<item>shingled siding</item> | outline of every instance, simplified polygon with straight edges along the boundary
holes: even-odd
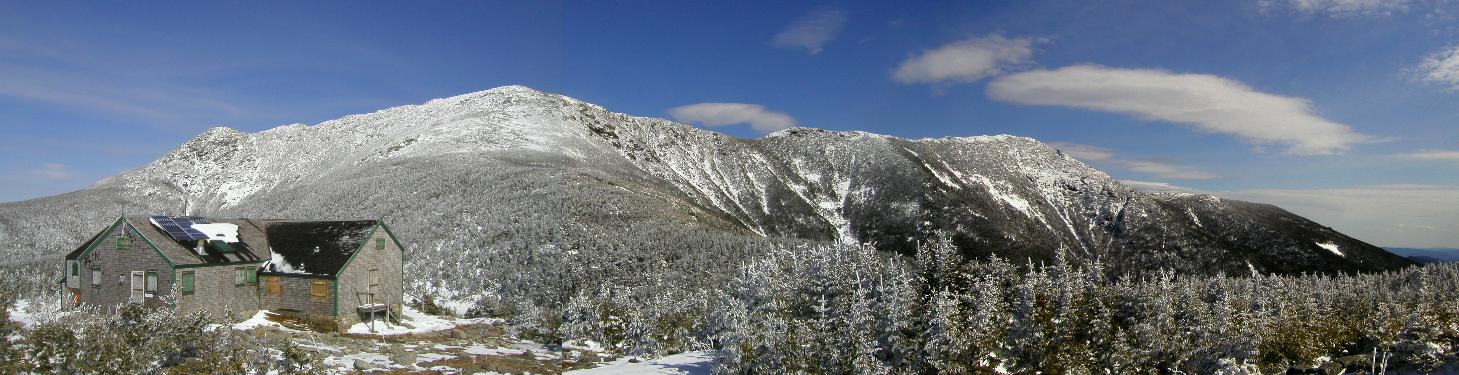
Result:
[[[94,249],[89,252],[84,259],[80,259],[80,278],[79,299],[82,303],[107,307],[111,307],[128,302],[131,286],[130,271],[151,271],[157,273],[157,292],[153,295],[158,297],[168,294],[173,284],[173,275],[171,266],[143,240],[140,234],[123,223],[105,234],[97,238]],[[131,239],[128,247],[121,249],[117,248],[117,237],[124,233]],[[96,285],[92,284],[93,267],[98,267],[101,274],[100,283]],[[148,298],[148,305],[157,306],[158,298]],[[149,239],[154,241],[163,239]]]
[[[178,310],[182,312],[207,311],[214,319],[222,319],[230,316],[245,319],[256,313],[260,306],[259,290],[255,284],[236,285],[235,268],[246,268],[250,273],[258,268],[258,264],[246,265],[229,265],[189,268],[179,268],[177,271],[179,279],[184,272],[194,272],[194,292],[190,295],[185,293],[178,298]]]
[[[259,284],[257,285],[261,308],[278,312],[295,312],[320,317],[332,317],[332,284],[335,280],[319,277],[293,276],[283,276],[265,273],[259,275]],[[319,299],[313,298],[310,293],[311,283],[316,280],[320,280],[330,283],[326,288],[326,297]],[[271,278],[276,278],[280,281],[281,295],[270,295],[267,290],[267,280]]]
[[[383,226],[377,226],[372,237],[368,239],[361,250],[339,275],[339,323],[343,329],[361,321],[356,308],[365,302],[363,293],[368,293],[369,269],[377,269],[379,284],[376,288],[375,303],[384,303],[388,301],[393,312],[399,315],[402,296],[403,256],[402,250],[389,236]]]

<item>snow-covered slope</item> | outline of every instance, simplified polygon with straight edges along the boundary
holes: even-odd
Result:
[[[57,258],[118,215],[143,213],[296,218],[386,218],[415,252],[466,253],[485,249],[571,243],[574,251],[702,247],[769,238],[870,244],[884,250],[915,254],[916,244],[946,235],[969,255],[1049,258],[1060,248],[1119,267],[1166,267],[1195,272],[1247,273],[1252,268],[1273,272],[1384,270],[1406,265],[1408,261],[1274,207],[1203,196],[1142,194],[1036,140],[1006,135],[914,140],[864,133],[795,128],[754,139],[733,138],[660,119],[623,115],[588,103],[519,86],[511,86],[333,120],[316,125],[289,125],[257,133],[212,128],[153,163],[104,180],[89,189],[59,196],[0,205],[0,252],[9,257]],[[1341,255],[1322,245],[1339,246]]]

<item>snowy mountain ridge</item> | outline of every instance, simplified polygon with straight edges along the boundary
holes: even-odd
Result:
[[[1106,174],[1032,138],[1003,135],[910,140],[871,133],[791,128],[753,139],[735,138],[662,119],[626,115],[571,98],[513,85],[306,125],[294,124],[254,133],[213,127],[148,165],[106,179],[85,190],[54,197],[0,205],[0,212],[46,212],[38,207],[71,207],[59,212],[0,220],[0,234],[26,239],[0,253],[56,254],[106,221],[124,213],[154,212],[174,214],[312,218],[386,218],[413,247],[452,252],[572,238],[579,247],[652,243],[673,247],[660,233],[704,231],[725,235],[868,244],[883,250],[913,254],[921,243],[947,237],[968,255],[1048,259],[1061,249],[1120,268],[1164,267],[1206,273],[1390,270],[1408,261],[1272,206],[1191,195],[1145,194],[1126,187]],[[67,214],[72,225],[27,232],[52,215]],[[1341,256],[1318,243],[1342,248]],[[604,239],[607,231],[624,238]]]

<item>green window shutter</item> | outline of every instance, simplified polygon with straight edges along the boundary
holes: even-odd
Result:
[[[182,293],[187,294],[192,294],[194,291],[194,272],[190,271],[180,273],[181,283],[181,289]]]
[[[153,271],[147,271],[145,274],[145,291],[148,293],[156,293],[157,290],[158,278],[157,272]]]
[[[71,263],[71,275],[74,276],[79,276],[79,262],[75,262]]]
[[[130,239],[125,236],[118,236],[116,239],[116,249],[128,249],[130,246]]]
[[[244,269],[240,268],[235,268],[235,286],[242,285],[245,283],[245,276]]]
[[[244,268],[243,271],[246,277],[246,282],[249,284],[257,284],[257,270],[255,269]]]
[[[377,250],[386,248],[385,247],[385,239],[383,238],[376,238],[375,241],[375,247]]]

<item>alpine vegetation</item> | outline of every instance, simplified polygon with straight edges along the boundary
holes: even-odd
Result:
[[[1269,372],[1316,366],[1431,371],[1454,361],[1455,331],[1459,269],[1447,264],[1412,268],[1413,262],[1276,207],[1203,195],[1141,193],[1037,140],[1007,135],[913,140],[867,133],[788,128],[753,140],[729,137],[660,119],[629,116],[563,96],[510,86],[308,125],[290,125],[252,134],[215,127],[151,163],[73,193],[0,205],[0,267],[17,276],[0,285],[30,301],[52,298],[62,256],[116,217],[131,215],[386,220],[404,249],[404,291],[421,309],[471,317],[497,317],[511,335],[558,348],[591,341],[619,354],[649,356],[708,349],[728,373],[989,373]],[[71,363],[38,349],[84,339],[109,317],[77,314],[74,322],[22,330],[16,347],[34,372],[67,372],[78,367],[38,367],[42,363]],[[178,371],[202,354],[186,347],[129,362],[121,371],[147,373]],[[253,369],[255,346],[195,324],[169,331],[240,345],[234,360],[202,360]],[[270,358],[292,358],[293,346],[267,347]]]

